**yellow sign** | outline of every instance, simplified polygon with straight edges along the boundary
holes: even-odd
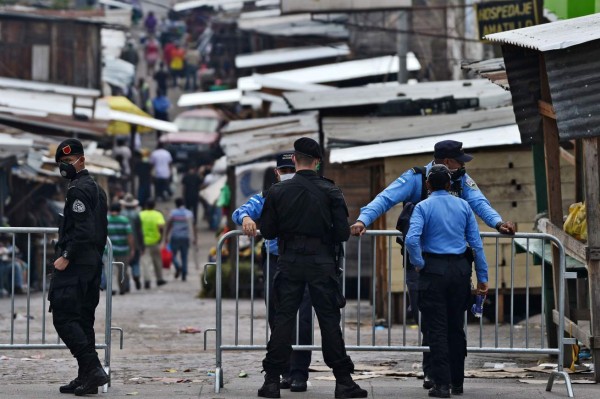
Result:
[[[495,1],[479,3],[476,6],[479,31],[479,36],[483,37],[490,34],[522,28],[536,25],[540,22],[538,6],[538,0],[517,0],[515,1]]]

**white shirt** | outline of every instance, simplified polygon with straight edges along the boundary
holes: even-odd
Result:
[[[150,158],[150,162],[154,167],[155,177],[160,178],[166,179],[170,178],[171,174],[170,165],[173,160],[170,153],[166,150],[161,148],[154,150],[151,154]]]

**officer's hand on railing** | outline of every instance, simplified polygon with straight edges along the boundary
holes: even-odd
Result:
[[[482,283],[478,282],[477,285],[477,294],[479,294],[486,295],[488,291],[488,283]]]
[[[245,235],[253,237],[257,235],[257,231],[256,224],[249,216],[245,216],[242,221],[242,228],[243,232]]]
[[[514,223],[510,221],[505,221],[507,222],[501,222],[497,228],[498,232],[502,234],[514,235],[516,231],[516,229]]]
[[[367,230],[366,227],[363,222],[359,221],[357,221],[357,222],[352,225],[351,224],[350,230],[351,228],[351,234],[355,236],[362,236],[366,231]]]

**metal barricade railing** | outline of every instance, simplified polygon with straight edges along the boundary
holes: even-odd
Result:
[[[491,239],[495,248],[495,259],[487,258],[490,275],[489,296],[495,296],[494,324],[486,324],[480,319],[478,328],[464,326],[467,332],[468,353],[545,354],[558,356],[558,367],[550,375],[546,389],[550,391],[556,376],[564,378],[568,396],[573,398],[573,392],[569,377],[563,368],[565,345],[576,343],[574,339],[564,337],[564,309],[565,279],[573,277],[565,269],[565,252],[562,243],[554,236],[538,233],[518,233],[512,236],[484,232],[480,235],[489,249]],[[361,237],[350,240],[358,240],[356,267],[356,293],[347,292],[347,278],[342,279],[342,290],[348,298],[357,298],[348,301],[349,306],[342,310],[341,325],[347,351],[383,351],[422,352],[430,350],[421,344],[420,328],[411,334],[407,330],[407,319],[405,310],[400,325],[392,323],[392,283],[396,274],[403,273],[402,289],[403,305],[407,303],[406,267],[402,267],[402,255],[400,247],[392,240],[401,235],[397,230],[371,230]],[[215,265],[216,327],[208,330],[216,332],[215,392],[218,393],[223,385],[223,370],[222,357],[224,351],[265,350],[269,338],[268,307],[255,306],[255,242],[252,238],[249,244],[252,249],[249,260],[250,300],[245,302],[240,300],[240,243],[241,231],[231,231],[221,237],[217,245],[217,263],[206,264],[205,268]],[[556,326],[546,326],[542,316],[539,330],[533,328],[529,311],[532,290],[530,284],[533,262],[529,247],[532,240],[541,241],[542,255],[546,245],[555,245],[560,255],[560,278],[557,301],[559,317],[558,336],[558,347],[552,348],[545,344],[547,329]],[[223,331],[223,248],[229,240],[234,240],[233,262],[229,282],[233,282],[235,309],[233,325],[234,331],[228,342],[224,342]],[[388,310],[385,330],[382,335],[377,327],[378,321],[375,307],[377,286],[377,239],[386,241],[387,285],[385,295]],[[516,268],[514,238],[525,239],[525,263],[519,266],[525,268],[525,287],[521,290],[525,296],[525,316],[519,327],[519,335],[515,331],[515,274]],[[371,309],[368,316],[364,319],[361,278],[370,266],[371,294],[368,305]],[[510,320],[508,325],[499,323],[499,295],[510,295]],[[362,242],[369,239],[373,241],[370,265],[363,266]],[[500,251],[500,242],[510,243],[510,260],[501,266]],[[313,345],[298,345],[298,334],[292,347],[296,350],[321,350],[320,345],[316,344],[313,327]],[[500,287],[499,276],[502,267],[509,268],[510,288]],[[541,266],[541,311],[544,315],[545,288],[544,267]],[[257,328],[264,328],[264,341],[256,343],[255,332]],[[257,314],[262,315],[262,309],[266,312],[264,326],[257,327]],[[264,279],[268,279],[268,271],[271,266],[267,255]],[[348,259],[343,259],[343,275],[347,276]],[[350,336],[351,330],[348,326],[356,324],[355,338]],[[269,285],[265,284],[264,296],[268,304]],[[240,326],[241,316],[246,324]],[[397,261],[393,262],[394,256],[398,256]],[[349,320],[355,314],[355,320]],[[364,324],[370,328],[361,328]]]
[[[7,342],[0,338],[0,350],[27,350],[68,349],[60,340],[47,316],[49,304],[47,298],[49,283],[47,265],[51,259],[48,255],[48,250],[50,246],[49,236],[57,236],[58,228],[14,227],[0,227],[0,234],[5,234],[11,238],[10,267],[10,291],[8,292],[10,300],[10,335]],[[15,302],[21,303],[16,294],[16,282],[18,273],[21,273],[17,258],[17,248],[16,241],[17,235],[27,235],[27,262],[22,262],[27,269],[27,287],[25,301],[25,331],[23,332],[17,329],[16,323]],[[110,376],[111,343],[112,345],[111,335],[113,330],[120,331],[120,348],[123,349],[123,329],[112,326],[112,293],[113,267],[105,267],[106,289],[105,316],[105,330],[103,343],[96,343],[95,348],[104,351],[104,369]],[[39,239],[42,251],[40,293],[33,293],[31,280],[32,270],[41,261],[37,259],[35,264],[31,261],[37,258],[34,239]],[[36,323],[32,308],[32,300],[40,302],[41,321]],[[112,244],[107,238],[106,263],[114,266]],[[7,283],[4,279],[6,275],[5,270],[0,270],[0,290]],[[47,326],[49,322],[57,340],[48,337]],[[107,392],[107,386],[103,386],[103,392]],[[4,300],[0,298],[0,303]]]

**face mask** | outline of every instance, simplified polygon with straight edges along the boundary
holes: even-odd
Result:
[[[289,173],[287,174],[283,174],[278,177],[280,177],[280,181],[285,181],[290,179],[294,177],[295,173]]]
[[[62,160],[59,164],[59,170],[62,177],[68,179],[73,179],[77,173],[76,169],[74,165],[75,163],[79,161],[80,157],[72,163],[62,162]]]
[[[466,169],[463,165],[463,167],[455,169],[450,170],[451,174],[451,178],[452,180],[456,180],[460,178],[465,175],[466,171]]]

